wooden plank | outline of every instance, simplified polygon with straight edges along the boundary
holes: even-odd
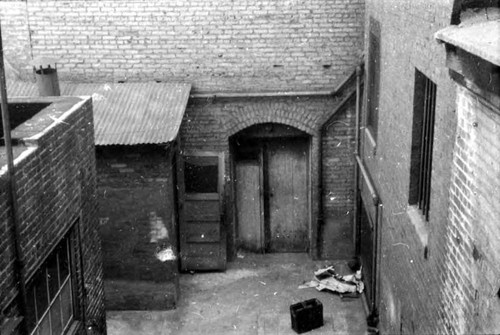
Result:
[[[236,162],[236,198],[238,229],[238,242],[239,246],[247,250],[254,251],[261,251],[263,244],[263,233],[261,217],[260,184],[260,166],[258,161],[251,162]]]
[[[207,200],[193,201],[186,199],[184,204],[185,218],[186,221],[220,221],[220,201]]]
[[[215,223],[189,223],[186,228],[186,243],[195,243],[220,242],[220,226],[219,221]]]
[[[220,199],[220,195],[217,193],[188,193],[190,194],[185,194],[185,198],[188,200],[195,200],[193,201],[200,200],[210,200],[219,201]]]
[[[223,262],[224,256],[220,255],[216,257],[196,257],[192,256],[180,259],[182,265],[181,269],[184,271],[190,270],[199,271],[222,270],[226,269],[225,268],[225,263]]]
[[[182,251],[182,255],[186,257],[218,257],[220,254],[220,250],[219,243],[189,243],[184,251]]]
[[[271,252],[299,252],[307,250],[308,242],[308,230],[309,204],[307,186],[307,140],[294,140],[270,142],[268,149],[269,203],[269,229],[270,233],[269,248]]]
[[[195,155],[193,156],[185,156],[184,160],[185,160],[186,163],[192,164],[200,166],[208,166],[217,165],[218,163],[218,156],[212,156],[206,155],[208,156],[201,156]]]

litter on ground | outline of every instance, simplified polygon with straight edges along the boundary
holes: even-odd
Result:
[[[326,290],[337,293],[344,294],[349,294],[349,297],[352,297],[356,294],[362,293],[364,289],[364,284],[361,279],[361,268],[353,274],[345,275],[343,276],[336,273],[333,266],[329,266],[315,271],[313,280],[306,282],[299,286],[299,289],[309,288],[313,287],[320,291]]]

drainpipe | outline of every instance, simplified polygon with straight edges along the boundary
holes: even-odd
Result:
[[[378,313],[377,309],[378,303],[378,288],[380,283],[379,250],[381,243],[381,226],[382,222],[381,217],[383,207],[374,186],[370,181],[368,172],[365,167],[360,156],[360,124],[361,115],[360,104],[361,98],[360,94],[361,88],[361,76],[362,70],[359,65],[356,70],[356,121],[355,144],[355,158],[356,162],[355,171],[355,188],[354,225],[353,229],[356,243],[356,255],[360,254],[360,247],[359,224],[358,220],[360,203],[359,200],[359,180],[361,175],[367,182],[367,186],[375,208],[375,219],[373,233],[375,238],[372,259],[373,266],[371,282],[372,282],[372,302],[370,308],[370,313],[368,317],[374,324],[378,324]]]
[[[251,98],[274,97],[293,97],[298,96],[302,97],[321,96],[330,96],[334,95],[337,91],[288,91],[290,92],[282,91],[278,91],[276,92],[220,92],[214,93],[210,92],[202,93],[203,92],[190,94],[190,98],[197,99],[202,99],[225,98],[225,99],[232,98]]]
[[[85,286],[85,274],[83,258],[83,250],[82,246],[83,242],[82,223],[82,211],[80,211],[80,216],[77,223],[78,228],[77,232],[78,236],[78,245],[79,257],[78,261],[80,269],[80,280],[82,287],[82,298],[80,304],[81,312],[80,310],[80,315],[82,323],[87,330],[87,326],[88,328],[86,317],[87,312],[86,309],[87,290]],[[80,177],[82,174],[81,169],[80,171]]]
[[[18,292],[18,304],[19,312],[23,317],[26,316],[26,309],[27,301],[25,289],[25,283],[23,273],[23,263],[21,258],[20,229],[17,217],[17,211],[16,186],[11,137],[6,86],[6,79],[4,66],[3,47],[0,27],[0,100],[4,137],[7,160],[7,177],[8,175],[7,191],[8,199],[11,210],[10,212],[12,225],[12,236],[15,246],[14,251],[15,263],[14,261],[15,276]],[[26,334],[26,323],[24,319],[21,323],[21,332]]]
[[[355,244],[355,254],[359,255],[360,250],[359,235],[358,227],[359,203],[359,166],[358,162],[360,143],[360,102],[361,98],[360,94],[361,84],[361,66],[356,67],[356,107],[355,114],[356,112],[355,123],[355,147],[354,156],[356,160],[355,164],[354,175],[354,179],[355,183],[354,188],[354,218],[353,233],[353,237]]]
[[[323,148],[322,144],[323,138],[323,126],[319,131],[319,137],[318,146],[319,150],[318,159],[319,162],[318,167],[318,177],[319,181],[318,190],[319,204],[317,221],[316,242],[316,259],[320,259],[322,252],[322,245],[320,237],[320,231],[324,224],[324,211],[323,207],[324,203],[323,196],[323,168],[322,170],[323,162],[323,156],[322,152]]]
[[[380,289],[380,280],[381,276],[380,271],[380,251],[382,240],[382,223],[383,205],[379,202],[376,206],[376,218],[375,239],[376,241],[374,249],[374,258],[373,283],[372,306],[372,310],[370,316],[374,324],[378,325],[378,305]]]

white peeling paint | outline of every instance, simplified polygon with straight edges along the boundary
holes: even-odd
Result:
[[[158,216],[157,216],[156,212],[153,211],[149,213],[150,233],[150,243],[156,243],[164,239],[168,239],[168,231],[166,227],[162,218]]]
[[[106,225],[109,221],[109,217],[100,217],[99,220],[99,225],[101,226]]]
[[[156,254],[156,258],[162,262],[174,260],[176,259],[176,257],[171,247],[169,247],[160,251]]]
[[[95,101],[99,101],[107,99],[102,95],[97,93],[93,93],[95,94],[92,94],[92,99]]]

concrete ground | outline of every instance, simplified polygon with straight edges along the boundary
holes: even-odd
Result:
[[[107,316],[108,335],[163,335],[178,334],[182,335],[199,334],[221,335],[226,334],[296,334],[291,328],[290,305],[302,301],[313,298],[319,299],[323,305],[324,326],[306,334],[364,334],[367,328],[362,298],[341,299],[339,295],[327,292],[320,292],[313,288],[298,289],[299,284],[312,279],[314,270],[332,264],[340,275],[350,273],[344,261],[311,261],[306,254],[268,254],[264,255],[244,254],[228,264],[227,272],[185,274],[181,275],[181,295],[177,309],[170,311],[108,311]]]

